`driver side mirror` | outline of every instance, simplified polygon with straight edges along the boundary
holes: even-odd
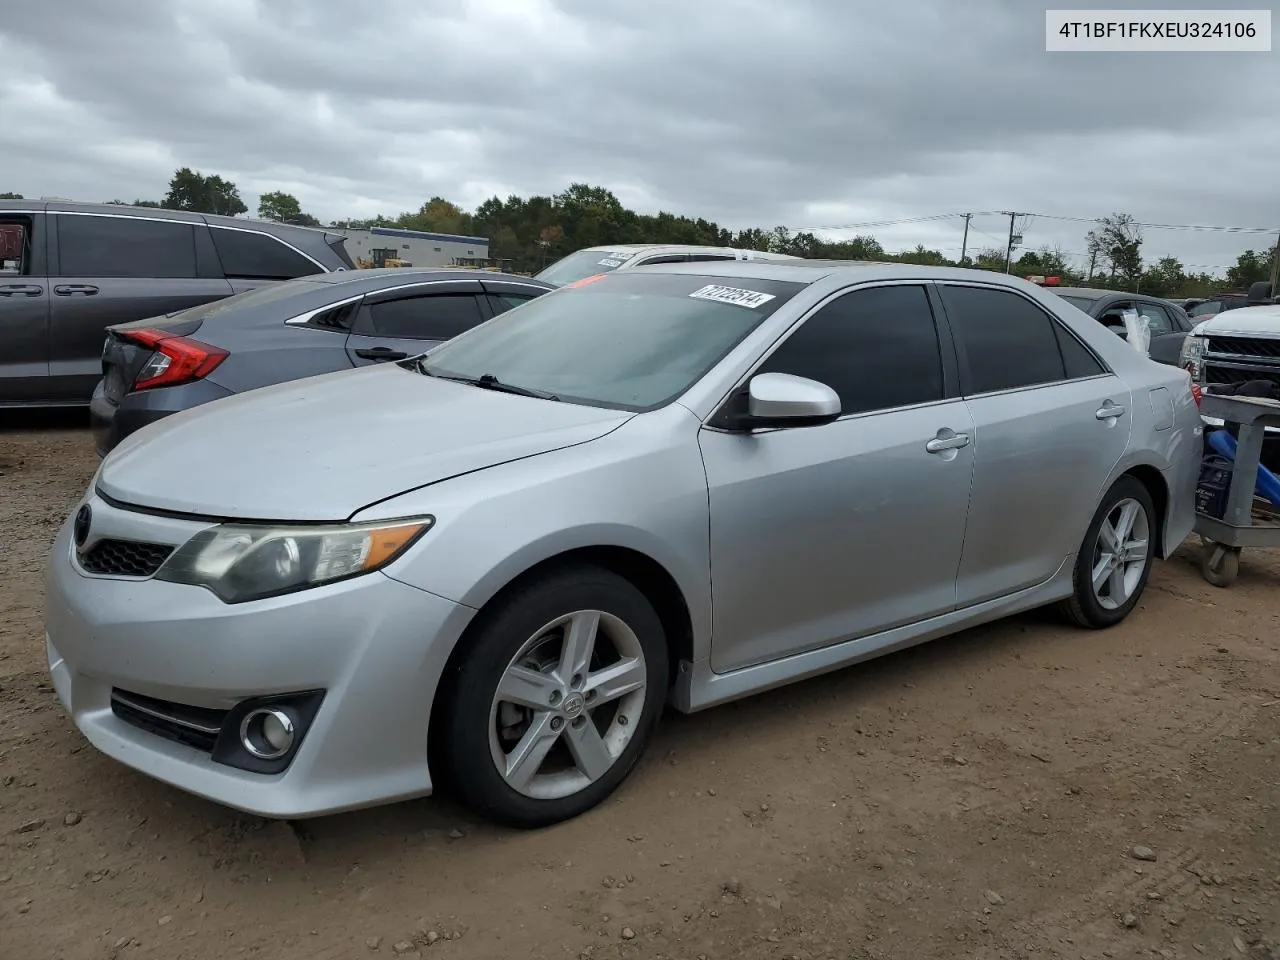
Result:
[[[830,386],[811,379],[783,373],[761,373],[752,378],[746,392],[746,411],[731,418],[732,429],[749,430],[772,427],[814,426],[832,422],[841,415],[841,402],[838,394]]]

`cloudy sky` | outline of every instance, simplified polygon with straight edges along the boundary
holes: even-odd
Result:
[[[79,0],[44,5],[3,0],[0,22],[0,191],[88,200],[161,198],[174,168],[185,165],[233,179],[252,208],[262,191],[286,189],[321,219],[399,213],[438,193],[469,209],[491,195],[555,193],[574,180],[606,186],[634,209],[705,216],[729,226],[829,227],[1003,208],[1039,214],[1025,223],[1025,243],[1082,251],[1085,222],[1120,209],[1148,223],[1280,227],[1280,45],[1277,53],[1157,54],[1045,53],[1045,6],[1022,0],[460,0],[376,4],[364,15],[351,0]],[[1148,229],[1144,253],[1211,267],[1232,263],[1240,250],[1276,243],[1276,236]],[[865,229],[892,250],[920,242],[959,255],[962,221],[952,218]],[[974,219],[970,249],[1002,245],[1008,219],[988,214]]]

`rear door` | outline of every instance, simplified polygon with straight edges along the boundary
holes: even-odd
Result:
[[[1130,390],[1070,330],[1028,297],[1014,291],[975,284],[943,283],[937,284],[956,343],[962,391],[974,423],[974,469],[968,521],[957,587],[957,604],[962,608],[1046,582],[1079,547],[1103,491],[1102,486],[1127,448],[1132,419]]]
[[[52,292],[49,327],[50,394],[61,400],[88,402],[102,373],[102,356],[106,326],[155,317],[230,295],[233,289],[221,272],[206,227],[202,223],[156,218],[60,212],[49,214]]]
[[[46,275],[45,238],[45,215],[41,213],[23,214],[0,213],[0,404],[36,402],[48,399],[48,344],[49,286]]]
[[[439,343],[472,329],[492,315],[483,287],[478,280],[428,282],[407,285],[366,295],[357,313],[346,345],[351,361],[358,365],[398,360],[423,353]]]

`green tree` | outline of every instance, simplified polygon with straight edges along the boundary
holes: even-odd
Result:
[[[1236,264],[1228,269],[1226,278],[1231,288],[1247,292],[1250,285],[1256,282],[1269,281],[1276,249],[1272,248],[1270,250],[1262,251],[1247,250],[1238,256]]]
[[[168,192],[162,204],[164,208],[230,216],[246,213],[248,209],[241,198],[235,184],[216,175],[205,176],[190,168],[184,167],[176,171],[170,182]]]
[[[320,226],[320,222],[313,216],[302,211],[297,198],[283,191],[273,191],[261,195],[257,211],[260,218],[285,223],[304,226]]]
[[[10,192],[0,193],[0,200],[21,200],[25,199],[21,194]]]
[[[1160,297],[1171,298],[1186,296],[1185,290],[1188,284],[1188,280],[1181,262],[1175,257],[1167,256],[1161,258],[1142,272],[1140,288],[1141,292]]]
[[[1137,281],[1142,272],[1141,246],[1143,241],[1142,229],[1131,214],[1115,213],[1098,221],[1097,238],[1101,255],[1108,268],[1111,281],[1121,280],[1129,284]]]

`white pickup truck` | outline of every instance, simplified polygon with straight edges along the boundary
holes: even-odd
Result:
[[[1183,342],[1178,364],[1189,370],[1194,383],[1207,392],[1252,381],[1265,381],[1273,384],[1274,395],[1280,399],[1280,304],[1264,302],[1258,305],[1224,311],[1196,324]],[[1268,427],[1262,462],[1275,472],[1280,467],[1280,430]],[[1207,425],[1222,426],[1221,421],[1205,418]]]

